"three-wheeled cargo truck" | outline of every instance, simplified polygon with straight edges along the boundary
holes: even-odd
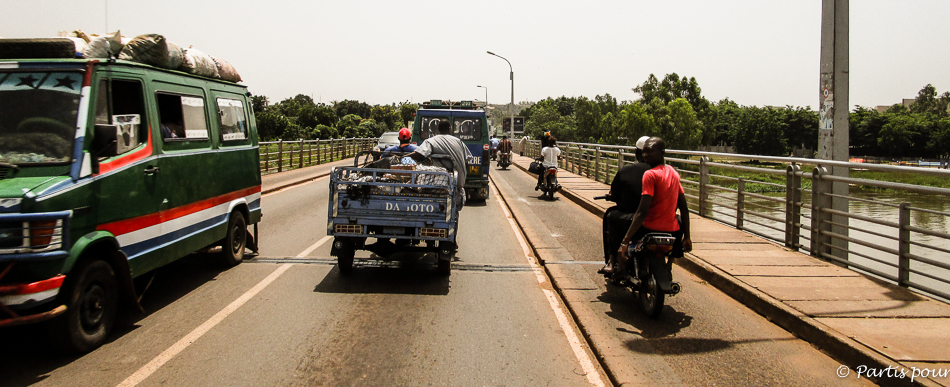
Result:
[[[339,270],[343,274],[349,274],[353,269],[355,250],[368,250],[384,258],[400,252],[433,252],[438,254],[438,272],[449,276],[451,269],[451,261],[457,250],[456,240],[459,210],[462,204],[456,174],[439,167],[423,165],[417,166],[397,165],[399,156],[392,159],[385,158],[359,167],[359,155],[354,162],[354,167],[338,167],[331,170],[327,234],[334,237],[331,254],[337,257]],[[366,244],[367,238],[375,238],[375,244]],[[430,158],[446,157],[431,154]]]

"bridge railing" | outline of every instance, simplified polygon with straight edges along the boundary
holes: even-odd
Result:
[[[691,212],[781,243],[791,250],[801,250],[843,266],[875,275],[898,284],[950,299],[950,189],[927,185],[895,182],[881,179],[918,182],[950,180],[950,170],[812,159],[689,151],[667,150],[666,162],[679,170]],[[560,142],[562,168],[608,185],[620,167],[636,161],[634,147]],[[541,143],[531,140],[524,149],[523,156],[539,157]],[[849,195],[837,195],[832,192],[833,182],[842,182],[851,186]],[[835,210],[831,204],[834,198],[848,200],[848,211]],[[831,167],[846,167],[850,172],[848,178],[830,174]]]
[[[308,140],[284,141],[284,140],[264,142],[259,142],[260,168],[262,174],[274,173],[312,165],[321,164],[355,156],[359,151],[368,150],[375,146],[378,138],[340,138],[342,139]]]

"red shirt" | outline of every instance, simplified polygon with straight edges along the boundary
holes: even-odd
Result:
[[[663,164],[644,172],[642,183],[643,190],[641,195],[649,195],[653,197],[647,216],[643,223],[643,227],[657,231],[671,232],[676,231],[680,228],[675,216],[679,194],[684,192],[680,182],[680,176],[671,166]]]

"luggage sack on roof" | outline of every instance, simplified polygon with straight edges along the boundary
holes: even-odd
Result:
[[[114,58],[136,62],[171,70],[182,71],[199,76],[233,82],[242,82],[241,76],[231,64],[223,59],[212,56],[192,47],[184,49],[166,39],[162,34],[144,34],[136,37],[122,45],[122,37],[119,31],[102,36],[90,36],[79,30],[69,33],[60,31],[60,37],[50,38],[8,39],[0,38],[0,59],[12,60],[21,59],[70,59],[74,58],[103,59]]]

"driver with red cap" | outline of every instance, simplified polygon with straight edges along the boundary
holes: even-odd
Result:
[[[395,146],[395,145],[385,149],[384,152],[393,152],[408,153],[414,151],[418,148],[415,144],[410,143],[412,135],[410,130],[404,127],[399,130],[398,135],[398,139],[401,145]]]

